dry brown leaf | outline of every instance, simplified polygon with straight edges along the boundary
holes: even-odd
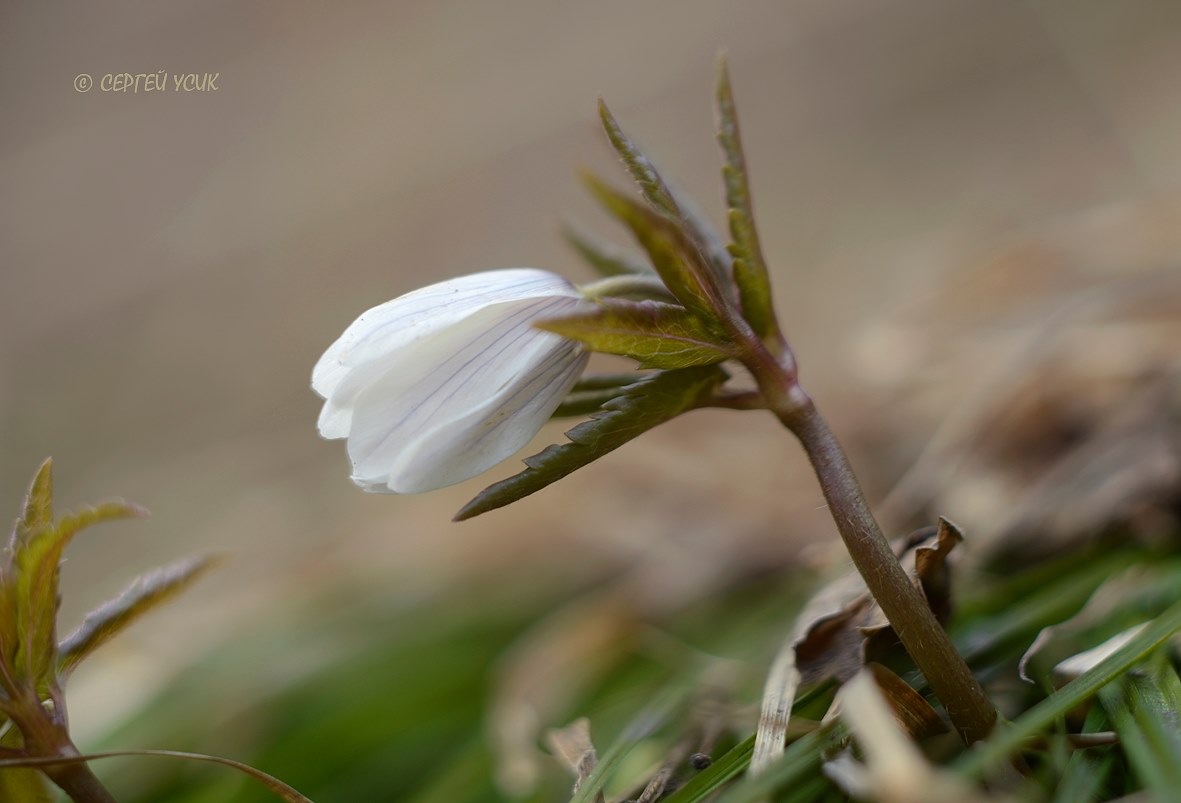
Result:
[[[859,574],[853,572],[821,590],[805,607],[798,618],[792,645],[802,685],[810,685],[831,678],[845,682],[865,665],[868,658],[897,640],[880,608],[873,600]],[[950,578],[946,557],[962,540],[962,534],[952,522],[942,517],[938,526],[918,531],[907,540],[900,560],[915,584],[924,595],[939,620],[945,621],[950,611]]]
[[[853,734],[865,758],[864,763],[858,762],[847,752],[832,766],[825,764],[826,775],[851,795],[889,803],[941,803],[950,800],[971,803],[1000,800],[971,787],[955,774],[937,769],[923,755],[899,724],[896,711],[890,706],[872,672],[866,670],[855,675],[841,690],[844,701],[841,715]]]
[[[590,735],[589,719],[582,717],[561,729],[551,729],[546,732],[546,743],[552,753],[575,777],[573,792],[575,794],[597,765],[597,753]]]
[[[761,772],[783,753],[794,697],[799,687],[819,683],[831,678],[844,682],[861,670],[871,657],[896,642],[896,637],[880,608],[872,598],[859,574],[854,571],[828,584],[813,596],[797,618],[792,637],[783,645],[773,661],[765,685],[750,772],[755,775]],[[963,540],[959,528],[943,517],[938,526],[917,531],[901,544],[900,561],[941,622],[945,621],[950,611],[950,577],[946,556]]]
[[[941,717],[922,695],[887,667],[876,663],[868,663],[865,668],[876,683],[883,698],[889,705],[899,726],[913,739],[920,739],[946,732],[947,727]],[[841,715],[846,701],[846,687],[842,687],[837,693],[823,721],[828,722]]]

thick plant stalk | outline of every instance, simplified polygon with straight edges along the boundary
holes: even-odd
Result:
[[[115,799],[94,774],[86,763],[79,762],[43,768],[44,773],[76,803],[118,803]]]
[[[24,736],[26,753],[30,756],[52,758],[74,759],[80,754],[65,730],[64,721],[58,721],[50,715],[37,697],[25,695],[11,715]],[[118,803],[93,772],[86,762],[74,760],[61,763],[42,766],[40,770],[76,803]]]
[[[928,603],[906,573],[873,516],[844,451],[813,403],[793,380],[793,388],[772,411],[800,441],[816,473],[834,521],[856,567],[879,606],[923,675],[946,709],[954,727],[967,744],[986,738],[996,722],[996,713],[973,674],[934,615]]]

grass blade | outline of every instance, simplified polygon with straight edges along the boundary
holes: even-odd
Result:
[[[1029,739],[1046,729],[1077,706],[1091,698],[1103,687],[1117,678],[1161,645],[1181,629],[1181,602],[1177,602],[1150,623],[1133,639],[1093,668],[1028,710],[1008,727],[1001,730],[958,762],[957,769],[967,775],[977,777],[1003,762]]]

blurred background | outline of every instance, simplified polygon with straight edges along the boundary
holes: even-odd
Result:
[[[819,492],[797,449],[768,416],[707,411],[680,419],[524,502],[460,525],[449,517],[485,484],[517,471],[511,462],[465,484],[419,497],[368,496],[350,485],[344,443],[319,440],[309,371],[323,350],[362,310],[424,284],[480,269],[529,265],[590,279],[558,234],[563,218],[626,242],[579,188],[575,170],[586,165],[622,185],[624,177],[595,123],[600,94],[664,170],[720,222],[722,208],[711,104],[715,56],[728,51],[761,229],[780,312],[810,388],[845,443],[892,532],[905,531],[941,502],[969,533],[986,533],[1023,483],[965,463],[964,433],[987,418],[999,385],[1016,394],[1029,372],[1103,384],[1104,393],[1035,394],[1028,414],[1088,423],[1141,387],[1178,358],[1177,258],[1181,240],[1181,5],[1171,0],[940,0],[624,3],[442,2],[78,4],[5,3],[0,20],[0,508],[14,515],[39,460],[52,454],[63,507],[121,495],[151,509],[152,519],[102,527],[70,546],[64,577],[63,629],[146,569],[195,552],[230,552],[231,563],[105,649],[75,676],[69,702],[79,744],[110,747],[127,722],[150,719],[186,667],[205,666],[205,732],[184,746],[250,759],[263,739],[235,713],[279,687],[322,674],[368,644],[390,645],[417,628],[442,633],[488,599],[512,598],[485,651],[452,657],[469,666],[471,739],[480,743],[489,662],[573,593],[626,585],[632,603],[658,619],[751,575],[820,559],[805,546],[833,535]],[[217,73],[216,92],[103,92],[103,74]],[[365,671],[357,691],[396,700],[429,646],[401,646]],[[315,707],[294,714],[276,732],[306,730],[304,767],[317,762]],[[954,483],[930,462],[951,449],[964,473]],[[387,720],[427,727],[431,714],[394,707]],[[130,732],[120,746],[175,747]],[[128,791],[141,768],[107,769]],[[534,445],[560,440],[563,423],[553,423]],[[322,800],[375,799],[339,788]],[[74,90],[79,73],[94,76],[90,92]],[[365,744],[391,744],[376,727]]]

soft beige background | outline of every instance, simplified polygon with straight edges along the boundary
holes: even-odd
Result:
[[[4,4],[0,23],[0,509],[14,516],[27,478],[44,455],[55,456],[61,502],[67,506],[119,494],[150,507],[153,519],[90,531],[70,549],[65,591],[65,619],[121,588],[137,572],[197,550],[232,551],[233,564],[113,649],[110,660],[152,676],[154,647],[183,658],[180,635],[203,641],[323,583],[375,581],[413,596],[472,570],[525,561],[621,565],[653,544],[689,544],[742,561],[787,560],[801,539],[829,532],[819,494],[792,445],[763,417],[707,412],[680,421],[524,503],[460,526],[448,517],[485,483],[516,470],[509,465],[459,487],[420,497],[368,497],[349,485],[343,444],[318,440],[309,371],[322,350],[362,309],[429,282],[487,268],[534,264],[588,279],[556,233],[562,215],[615,235],[581,192],[574,171],[584,164],[623,180],[595,125],[595,99],[601,93],[640,142],[716,218],[721,213],[710,101],[716,52],[729,51],[766,252],[775,270],[775,292],[807,377],[880,498],[892,481],[869,447],[876,411],[862,374],[891,357],[865,349],[872,324],[1054,231],[1149,217],[1150,245],[1100,253],[1101,266],[1156,265],[1177,254],[1177,183],[1181,168],[1181,4],[1168,0],[798,0],[794,2],[433,2]],[[75,92],[75,74],[219,72],[216,93]],[[538,444],[561,436],[556,424]]]

